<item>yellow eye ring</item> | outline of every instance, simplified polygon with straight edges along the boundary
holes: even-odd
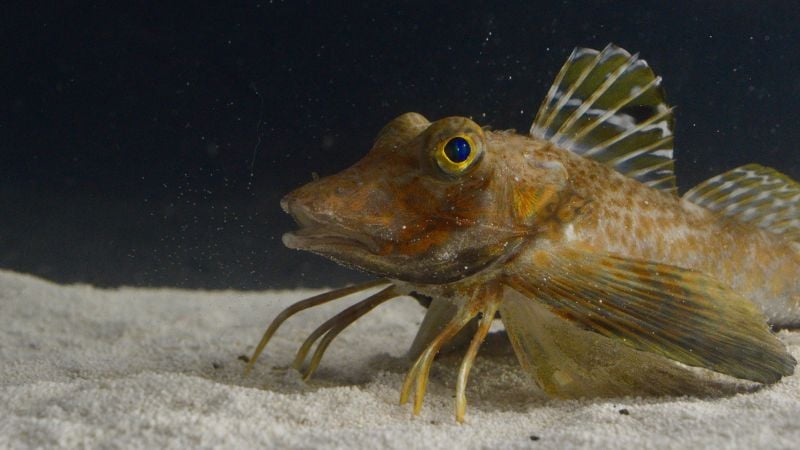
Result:
[[[443,140],[437,144],[434,154],[436,162],[440,168],[446,173],[450,175],[457,175],[462,173],[472,165],[479,153],[479,149],[474,140],[469,135],[463,134],[459,134]]]

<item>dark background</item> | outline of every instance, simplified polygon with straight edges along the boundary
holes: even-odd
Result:
[[[481,124],[527,130],[551,80],[574,46],[602,48],[610,41],[641,54],[664,78],[669,101],[677,106],[676,157],[682,190],[716,173],[752,161],[774,166],[800,179],[798,104],[800,97],[800,9],[795,1],[757,1],[502,2],[280,2],[262,1],[211,7],[188,3],[127,2],[105,6],[63,3],[46,6],[4,7],[0,127],[0,267],[38,275],[61,282],[84,282],[104,286],[128,285],[252,289],[334,285],[364,277],[314,256],[284,249],[279,237],[293,225],[277,206],[281,195],[311,179],[312,170],[324,175],[343,169],[366,152],[380,127],[400,113],[414,110],[434,119],[449,115],[470,115]]]

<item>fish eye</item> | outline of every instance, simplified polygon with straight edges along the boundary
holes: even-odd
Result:
[[[478,153],[478,149],[470,136],[466,135],[457,135],[448,138],[442,141],[437,145],[435,153],[435,158],[438,165],[444,172],[450,175],[459,175],[469,168],[475,160]]]
[[[468,141],[461,137],[456,137],[447,141],[444,147],[444,154],[450,161],[457,164],[466,161],[469,157],[471,153],[471,147]]]

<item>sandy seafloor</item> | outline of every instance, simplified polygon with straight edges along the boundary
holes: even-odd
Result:
[[[796,374],[757,392],[712,399],[676,398],[561,401],[544,399],[521,370],[499,334],[483,347],[469,381],[467,423],[456,424],[453,417],[455,373],[460,356],[444,356],[434,364],[423,413],[412,418],[409,405],[398,406],[398,394],[407,364],[403,356],[423,315],[423,309],[411,299],[400,299],[381,306],[345,331],[329,348],[321,367],[310,383],[303,383],[296,372],[284,370],[310,330],[354,300],[343,300],[301,314],[280,330],[250,377],[243,377],[241,355],[249,355],[268,322],[281,309],[313,291],[219,292],[155,289],[102,290],[88,286],[62,286],[22,274],[0,271],[0,448],[82,447],[87,448],[720,448],[798,448],[800,441],[800,376]],[[779,333],[796,358],[800,359],[800,332]]]

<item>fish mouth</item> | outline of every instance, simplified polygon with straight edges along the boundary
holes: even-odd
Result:
[[[285,233],[282,237],[282,242],[286,247],[291,249],[312,251],[325,254],[329,253],[340,254],[345,251],[366,251],[373,254],[377,253],[377,245],[367,240],[360,237],[356,237],[349,233],[344,232],[344,230],[332,229],[326,227],[318,226],[316,227],[305,227],[292,232]]]
[[[280,203],[283,210],[292,216],[299,227],[296,231],[285,233],[282,237],[283,244],[287,247],[293,249],[310,251],[325,254],[332,254],[344,256],[353,252],[368,252],[376,255],[380,248],[377,242],[363,233],[346,227],[341,224],[325,220],[301,207],[291,207],[285,200]]]

